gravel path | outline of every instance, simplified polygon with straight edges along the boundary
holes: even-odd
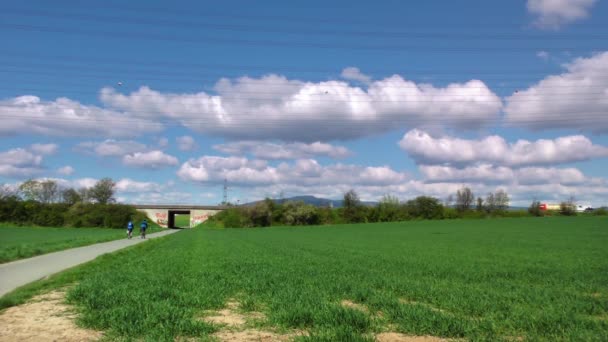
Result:
[[[145,241],[151,239],[178,232],[180,230],[168,230],[156,233],[149,234],[145,240],[134,236],[131,240],[123,239],[55,252],[4,264],[0,264],[0,297],[13,290],[21,286],[94,259],[100,255],[113,252]]]

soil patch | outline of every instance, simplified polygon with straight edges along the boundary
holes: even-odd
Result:
[[[243,313],[239,311],[240,305],[236,300],[231,300],[226,303],[225,308],[218,311],[207,311],[202,319],[209,323],[221,325],[225,328],[213,334],[214,337],[221,341],[246,342],[270,342],[291,341],[294,337],[304,335],[304,332],[295,332],[284,334],[249,327],[250,323],[254,321],[261,321],[265,320],[264,314],[259,312],[251,312]]]
[[[77,327],[74,321],[76,316],[71,307],[64,303],[65,297],[65,291],[53,291],[33,298],[28,303],[21,305],[9,308],[0,315],[0,341],[12,342],[21,341],[94,341],[102,337],[102,332]]]
[[[365,313],[369,313],[369,310],[365,305],[353,302],[349,300],[342,300],[340,304],[344,307],[354,309]]]

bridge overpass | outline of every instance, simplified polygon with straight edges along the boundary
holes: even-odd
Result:
[[[199,224],[205,222],[210,217],[227,208],[223,206],[208,206],[186,205],[160,205],[156,204],[152,205],[133,205],[139,211],[145,213],[150,220],[165,228],[175,228],[175,215],[190,214],[190,223],[189,227],[194,227]]]

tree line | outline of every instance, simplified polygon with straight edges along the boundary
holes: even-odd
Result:
[[[419,196],[411,200],[403,201],[394,196],[386,195],[374,206],[368,206],[363,204],[355,190],[350,190],[343,195],[343,204],[342,208],[318,207],[300,202],[289,201],[282,203],[268,198],[251,206],[245,206],[231,207],[209,219],[208,225],[237,228],[248,227],[260,227],[276,225],[307,225],[353,223],[390,222],[411,220],[469,218],[493,216],[529,216],[526,211],[513,212],[507,210],[509,206],[509,196],[503,189],[487,195],[484,199],[478,196],[475,208],[475,197],[472,191],[465,187],[452,196],[444,204],[437,198],[426,196]]]
[[[56,227],[66,226],[71,227],[91,227],[124,228],[126,223],[130,220],[142,221],[146,216],[136,211],[132,206],[115,203],[115,182],[110,178],[103,178],[90,187],[83,187],[76,189],[70,187],[62,188],[55,180],[35,180],[31,179],[21,184],[16,190],[4,185],[0,186],[0,221],[20,225],[30,225]]]

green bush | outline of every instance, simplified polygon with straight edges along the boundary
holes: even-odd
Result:
[[[236,207],[232,207],[234,208],[229,208],[213,216],[210,220],[217,222],[221,222],[225,228],[241,228],[250,227],[251,225],[245,212],[245,209]]]
[[[32,223],[39,226],[56,227],[60,227],[64,225],[65,219],[65,214],[68,210],[69,206],[65,204],[40,204],[36,211],[32,214]]]
[[[444,207],[443,212],[443,217],[446,219],[455,219],[460,218],[460,214],[459,213],[455,208],[449,207]]]
[[[570,201],[566,201],[568,202],[561,202],[560,205],[560,214],[564,216],[576,216],[577,214],[574,204]]]
[[[592,212],[594,216],[608,216],[608,209],[603,207],[604,208],[601,208],[597,209]]]
[[[444,210],[443,206],[438,199],[432,197],[424,196],[419,196],[413,200],[407,201],[406,205],[409,215],[414,218],[431,219],[443,219]]]
[[[287,202],[282,206],[284,206],[283,223],[289,225],[315,225],[320,223],[320,216],[318,210],[315,206],[306,204],[302,202]]]
[[[139,222],[146,218],[144,214],[137,212],[135,208],[129,205],[117,204],[103,204],[77,203],[69,208],[65,216],[65,224],[74,227],[94,227],[117,228],[124,228],[129,220],[133,220],[135,222]]]
[[[542,209],[541,211],[540,205],[541,205],[540,201],[536,200],[534,200],[528,209],[529,214],[530,214],[533,216],[538,216],[536,217],[544,216],[544,213]]]
[[[506,211],[502,212],[500,216],[505,217],[516,218],[525,217],[529,217],[531,214],[526,210],[514,210],[510,211]]]

